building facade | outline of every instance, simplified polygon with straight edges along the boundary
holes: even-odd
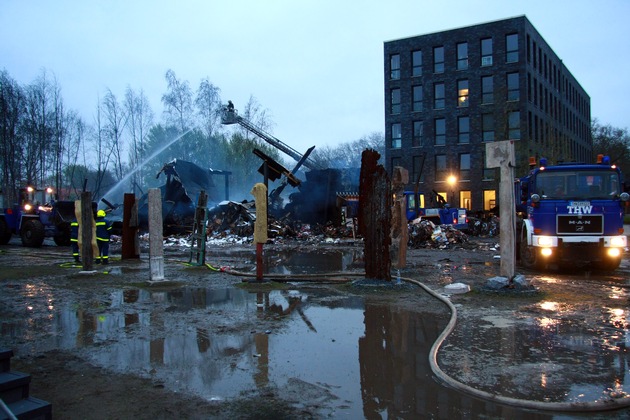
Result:
[[[486,167],[485,157],[486,143],[505,140],[514,140],[516,154],[515,177],[527,174],[529,156],[546,157],[550,161],[592,161],[592,151],[590,97],[524,15],[513,18],[435,33],[384,42],[385,108],[385,165],[390,174],[395,166],[401,166],[409,170],[409,190],[419,189],[423,194],[421,206],[431,207],[430,191],[434,191],[441,195],[453,206],[464,207],[474,212],[488,210],[498,205],[499,169]]]

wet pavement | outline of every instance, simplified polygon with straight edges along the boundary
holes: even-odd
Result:
[[[124,262],[113,260],[123,275],[78,276],[76,268],[59,267],[65,256],[57,247],[44,247],[22,262],[15,261],[21,247],[1,247],[0,347],[10,346],[18,355],[41,354],[54,349],[72,352],[93,364],[118,373],[130,373],[150,379],[156,385],[177,393],[191,393],[213,401],[227,401],[252,390],[274,387],[282,397],[328,418],[524,418],[547,419],[576,418],[575,414],[526,410],[481,400],[438,384],[429,364],[430,349],[448,322],[446,306],[416,286],[394,287],[319,284],[292,282],[273,290],[263,285],[243,285],[241,278],[181,264],[186,255],[176,251],[167,252],[167,278],[176,281],[162,287],[146,287],[146,261]],[[424,254],[412,258],[402,277],[414,277],[438,291],[457,280],[473,285],[472,293],[449,296],[458,309],[457,327],[446,340],[437,358],[442,369],[456,380],[484,391],[513,398],[549,402],[587,402],[623,396],[628,389],[629,303],[628,259],[616,274],[598,277],[592,273],[526,273],[541,292],[525,296],[495,295],[478,290],[482,281],[496,274],[497,264],[493,248],[457,260],[452,253],[426,259]],[[295,274],[355,270],[362,254],[352,247],[336,249],[304,249],[266,252],[268,273]],[[242,271],[253,271],[253,252],[246,249],[215,251],[216,265],[230,265]],[[628,418],[630,410],[588,414],[590,418]]]

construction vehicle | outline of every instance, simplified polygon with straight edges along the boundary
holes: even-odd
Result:
[[[530,171],[528,175],[517,180],[515,186],[517,201],[517,254],[523,267],[543,269],[552,264],[562,267],[590,264],[602,270],[614,270],[619,266],[627,241],[623,226],[624,210],[630,198],[623,188],[621,171],[607,157],[599,155],[596,164],[576,163],[549,165],[546,159],[541,159],[538,166],[535,158],[530,158]]]
[[[463,230],[468,229],[467,209],[463,208],[455,208],[450,206],[442,196],[435,191],[432,191],[434,199],[438,202],[438,206],[428,208],[421,205],[424,200],[424,194],[416,191],[404,191],[406,214],[408,222],[418,219],[425,220],[429,220],[436,225],[449,224],[458,229]]]
[[[40,247],[46,237],[52,237],[57,245],[64,246],[70,245],[70,224],[74,216],[74,201],[55,201],[53,188],[39,189],[29,186],[20,190],[20,202],[10,207],[4,208],[4,202],[0,208],[0,244],[7,244],[14,233],[20,235],[22,244],[29,247]]]

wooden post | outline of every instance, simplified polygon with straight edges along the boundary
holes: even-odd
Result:
[[[402,167],[397,166],[393,168],[392,185],[392,192],[394,199],[392,210],[391,236],[392,246],[392,261],[395,261],[395,267],[400,270],[406,266],[406,257],[408,237],[408,224],[406,214],[404,191],[404,186],[409,183],[409,178],[408,171]]]
[[[267,242],[268,238],[267,233],[268,228],[267,223],[267,189],[266,185],[259,183],[255,184],[250,193],[255,196],[256,218],[254,229],[254,241],[256,244],[256,250],[257,256],[256,261],[257,265],[256,278],[257,281],[263,281],[263,244]]]
[[[500,275],[512,280],[515,273],[515,249],[516,213],[514,191],[514,173],[515,157],[514,142],[510,140],[486,143],[486,166],[490,168],[495,167],[500,167],[499,201],[500,213],[500,240],[501,256]]]
[[[136,259],[140,257],[138,232],[139,228],[138,223],[138,209],[137,205],[138,201],[134,194],[128,193],[124,193],[123,215],[122,242],[121,259]]]
[[[150,266],[150,281],[164,281],[164,262],[163,239],[162,203],[161,193],[160,189],[155,188],[149,189],[148,194],[149,208],[148,206],[149,226],[149,244]]]
[[[391,239],[390,235],[391,229],[391,205],[392,201],[391,194],[390,180],[383,166],[377,164],[380,154],[373,149],[363,150],[360,174],[359,223],[359,232],[364,236],[364,247],[366,278],[391,281],[391,262],[390,249]]]
[[[83,271],[90,271],[93,269],[94,257],[94,250],[92,242],[95,241],[95,227],[94,216],[92,210],[92,192],[82,191],[78,215],[81,243],[81,250],[83,266]]]

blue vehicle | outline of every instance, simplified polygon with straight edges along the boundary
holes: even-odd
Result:
[[[52,237],[57,245],[65,246],[70,245],[70,224],[74,216],[74,201],[55,201],[52,187],[41,190],[30,187],[20,189],[20,202],[6,208],[3,203],[0,207],[0,244],[7,244],[14,233],[20,235],[22,244],[29,247],[40,247],[46,237]]]
[[[603,270],[613,270],[619,267],[627,241],[623,226],[624,209],[630,196],[623,188],[621,171],[615,165],[611,165],[609,158],[600,155],[596,164],[577,163],[548,165],[546,159],[541,159],[538,168],[534,159],[530,159],[530,174],[516,181],[517,213],[520,217],[517,226],[517,254],[523,267],[545,269],[550,263],[562,268],[588,264]]]
[[[419,218],[423,220],[430,220],[436,225],[448,224],[452,225],[456,228],[462,230],[468,229],[467,209],[463,208],[456,208],[450,207],[448,203],[438,194],[434,192],[435,196],[438,201],[439,206],[434,208],[420,207],[424,194],[411,191],[404,191],[406,214],[408,222]]]

